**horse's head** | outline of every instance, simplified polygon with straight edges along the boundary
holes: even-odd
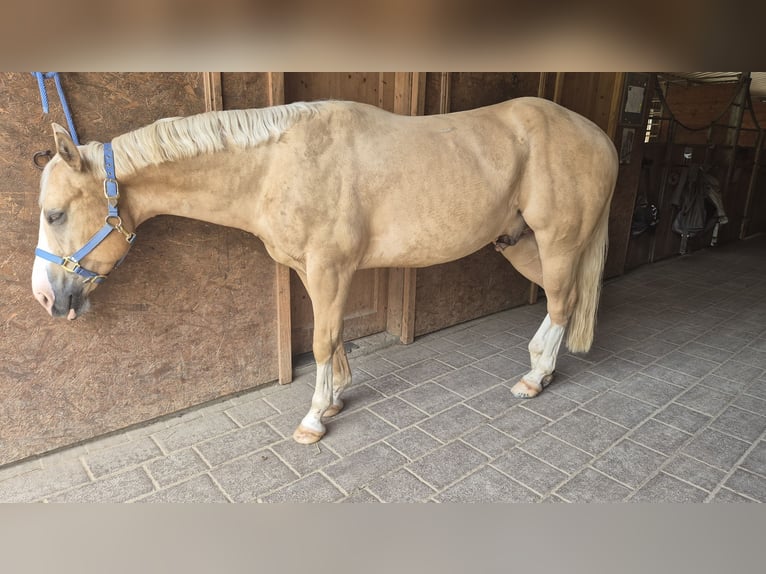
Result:
[[[123,227],[134,228],[125,209],[117,215],[117,193],[116,182],[109,187],[114,191],[108,192],[103,168],[95,163],[84,147],[78,148],[64,128],[54,123],[53,127],[57,153],[44,168],[41,180],[40,204],[41,208],[38,247],[32,273],[32,285],[34,296],[52,316],[74,319],[89,308],[88,295],[127,253],[133,238]]]

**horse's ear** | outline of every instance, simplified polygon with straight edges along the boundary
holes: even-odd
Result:
[[[57,151],[62,158],[73,170],[78,171],[82,170],[82,159],[78,149],[67,130],[56,122],[52,124]]]

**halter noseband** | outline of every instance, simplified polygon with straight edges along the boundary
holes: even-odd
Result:
[[[102,275],[82,267],[79,262],[96,248],[111,232],[116,231],[122,235],[131,247],[135,239],[135,234],[124,229],[118,209],[119,191],[118,183],[116,179],[112,147],[110,143],[103,144],[106,175],[103,183],[105,196],[107,200],[108,213],[105,218],[104,226],[92,236],[84,246],[72,255],[63,258],[36,247],[35,255],[62,267],[67,271],[83,277],[85,283],[102,283],[108,275]],[[125,255],[115,264],[114,269],[121,264]]]

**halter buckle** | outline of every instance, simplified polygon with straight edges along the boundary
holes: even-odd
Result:
[[[119,186],[118,181],[114,178],[106,177],[103,182],[104,195],[108,201],[111,207],[115,207],[120,196],[119,190]],[[109,193],[112,191],[113,189],[113,193]]]
[[[62,267],[68,272],[73,273],[78,273],[82,266],[75,260],[70,257],[64,257],[59,265]]]

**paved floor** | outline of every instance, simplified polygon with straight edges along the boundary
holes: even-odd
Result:
[[[503,502],[567,502],[615,501],[766,502],[766,237],[645,266],[605,284],[595,348],[586,356],[560,355],[555,381],[537,399],[514,399],[508,389],[527,368],[527,343],[545,314],[543,304],[511,310],[422,337],[410,346],[393,345],[351,358],[355,381],[345,397],[348,408],[328,425],[329,432],[318,445],[300,446],[288,438],[309,405],[314,376],[310,366],[301,367],[293,385],[271,385],[193,411],[0,470],[0,501],[87,502],[275,502],[480,501]]]

